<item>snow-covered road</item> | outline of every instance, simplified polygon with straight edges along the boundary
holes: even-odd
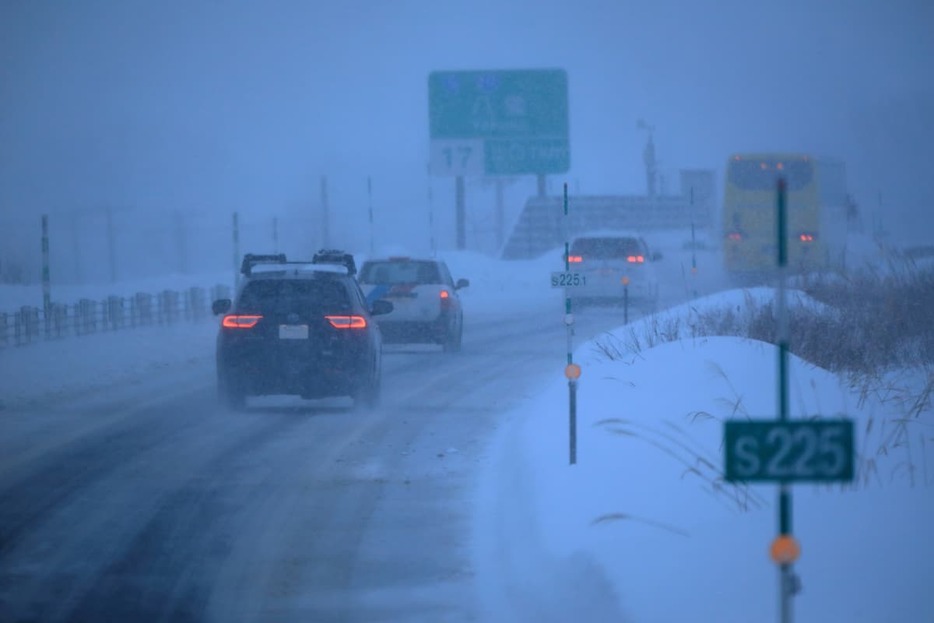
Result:
[[[39,344],[3,354],[10,359],[46,356],[50,373],[63,376],[54,392],[11,391],[3,415],[0,468],[0,620],[479,621],[472,546],[479,473],[494,433],[514,407],[540,389],[542,377],[561,369],[567,348],[560,304],[553,307],[520,305],[503,314],[491,309],[468,318],[463,352],[452,356],[430,347],[386,346],[383,406],[372,413],[355,413],[341,399],[308,402],[289,398],[254,398],[247,413],[230,413],[215,406],[212,322]],[[593,334],[620,324],[621,309],[580,315],[580,331]],[[82,350],[87,368],[98,367],[98,374],[70,387],[67,372],[81,366]],[[111,369],[102,364],[118,351]],[[138,347],[139,358],[127,358]]]

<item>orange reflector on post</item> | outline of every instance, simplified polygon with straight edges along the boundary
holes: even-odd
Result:
[[[629,278],[628,276],[624,276],[621,278],[621,282],[623,286],[628,286],[630,282]]]
[[[796,539],[790,534],[786,534],[777,536],[773,541],[770,548],[770,555],[773,561],[778,564],[790,564],[796,561],[800,555],[800,546]]]
[[[580,377],[581,373],[581,367],[577,364],[571,363],[566,366],[565,371],[565,376],[570,380],[576,380]]]

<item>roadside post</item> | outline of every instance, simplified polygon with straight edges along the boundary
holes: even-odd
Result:
[[[694,214],[695,216],[694,205],[694,187],[692,186],[690,190],[690,211],[692,216],[691,229],[691,248],[692,252],[691,257],[691,270],[692,282],[694,287],[693,292],[693,298],[697,298],[698,294],[697,287],[697,272],[696,251],[697,247],[695,229]]]
[[[786,302],[787,256],[786,182],[784,178],[780,177],[777,182],[777,225],[776,229],[778,256],[778,299],[776,307],[777,311],[779,356],[778,367],[778,384],[779,418],[782,422],[787,422],[789,418],[788,391],[788,361],[789,331]],[[780,567],[780,619],[782,623],[790,623],[792,615],[791,610],[791,601],[798,588],[798,581],[792,566],[794,559],[781,559],[776,561]],[[788,480],[780,481],[778,498],[779,510],[779,538],[783,537],[792,539],[792,495]]]
[[[577,382],[581,374],[581,367],[573,362],[572,347],[573,328],[574,322],[570,292],[570,288],[586,285],[586,274],[570,271],[570,258],[568,216],[568,185],[564,182],[563,189],[563,203],[565,230],[564,261],[564,272],[551,272],[551,286],[563,288],[565,295],[565,315],[564,319],[567,335],[567,358],[565,370],[565,375],[568,380],[569,396],[569,464],[574,465],[577,461],[577,441],[576,400]]]
[[[273,250],[274,254],[279,254],[279,234],[278,217],[273,217],[272,222],[272,228]]]
[[[770,546],[770,557],[779,567],[779,623],[789,623],[793,620],[792,599],[800,590],[800,581],[792,569],[801,552],[800,545],[793,535],[791,484],[795,482],[847,482],[855,478],[854,455],[855,438],[853,422],[848,418],[790,420],[789,415],[788,376],[789,329],[786,304],[787,250],[786,184],[781,177],[777,185],[778,282],[776,311],[778,330],[778,418],[774,420],[728,419],[724,425],[725,468],[724,477],[727,482],[778,482],[778,534]]]
[[[240,278],[240,265],[239,230],[239,222],[238,213],[234,211],[232,219],[232,224],[233,238],[232,237],[233,248],[234,287],[235,292],[239,284]]]
[[[628,275],[621,278],[621,282],[623,285],[623,296],[624,318],[624,324],[628,324],[629,320],[629,292],[628,288],[630,281]]]
[[[41,218],[41,231],[42,235],[41,242],[42,266],[43,313],[46,338],[50,337],[51,329],[50,321],[51,309],[50,261],[49,248],[49,238],[48,215],[43,214]]]
[[[372,180],[371,176],[367,176],[367,183],[368,205],[369,237],[369,251],[371,258],[374,254],[375,241],[374,222],[373,204],[372,197]]]

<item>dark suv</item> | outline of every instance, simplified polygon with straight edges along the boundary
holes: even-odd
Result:
[[[213,301],[213,313],[223,315],[217,341],[216,356],[219,397],[228,407],[243,408],[249,395],[294,394],[308,399],[350,395],[356,405],[373,406],[378,402],[380,391],[382,338],[378,327],[370,316],[392,312],[392,303],[378,300],[368,305],[355,277],[354,257],[342,252],[322,251],[309,262],[289,262],[284,255],[245,255],[241,266],[242,279],[235,301],[224,299]]]

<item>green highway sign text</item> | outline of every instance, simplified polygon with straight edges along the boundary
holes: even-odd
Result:
[[[725,423],[724,435],[725,455],[725,480],[730,481],[812,482],[851,481],[854,476],[854,428],[851,420],[730,420]]]
[[[431,144],[430,153],[432,173],[436,175],[508,175],[562,173],[568,171],[570,164],[568,129],[568,88],[566,71],[557,69],[534,70],[442,71],[429,74],[429,123]]]

